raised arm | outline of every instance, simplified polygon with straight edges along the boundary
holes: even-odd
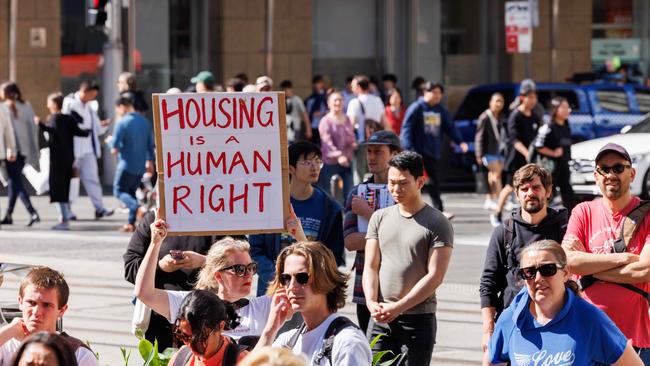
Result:
[[[168,296],[165,290],[155,288],[155,277],[158,261],[158,257],[161,245],[167,234],[168,224],[157,216],[156,219],[151,225],[151,232],[152,234],[151,243],[148,248],[137,273],[134,292],[137,298],[156,312],[168,319],[170,318],[170,309]]]

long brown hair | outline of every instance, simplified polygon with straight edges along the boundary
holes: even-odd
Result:
[[[274,294],[276,290],[282,287],[279,277],[284,271],[284,262],[289,255],[296,255],[305,258],[308,263],[308,269],[312,290],[317,293],[326,295],[328,308],[332,313],[345,305],[345,291],[347,287],[348,276],[338,270],[334,256],[330,249],[319,242],[313,241],[306,241],[304,242],[299,242],[287,247],[281,251],[276,261],[276,271],[274,279],[269,285],[266,293],[270,295]]]

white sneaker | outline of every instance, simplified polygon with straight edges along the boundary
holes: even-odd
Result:
[[[495,214],[490,214],[490,222],[493,227],[498,227],[500,224],[501,226],[501,221],[499,217],[499,215]]]
[[[452,220],[455,216],[456,215],[450,212],[444,211],[442,213],[447,219],[448,220]]]
[[[488,199],[487,198],[484,202],[483,207],[484,210],[493,210],[496,208],[497,204],[494,200]]]

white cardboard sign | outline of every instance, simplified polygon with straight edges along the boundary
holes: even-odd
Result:
[[[289,214],[288,165],[284,93],[185,93],[181,94],[155,94],[153,98],[159,195],[161,215],[170,226],[169,235],[241,234],[285,231],[285,219]]]

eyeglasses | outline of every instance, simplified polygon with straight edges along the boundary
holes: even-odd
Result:
[[[557,272],[558,268],[562,268],[564,267],[556,263],[547,263],[549,264],[544,264],[538,267],[531,266],[531,267],[520,268],[518,271],[519,277],[525,280],[529,280],[534,279],[538,271],[543,277],[550,277],[554,276]]]
[[[305,285],[308,283],[309,279],[309,274],[306,272],[301,272],[293,274],[283,273],[279,275],[279,280],[281,284],[285,287],[289,286],[289,285],[293,276],[296,280],[300,285]]]
[[[189,334],[185,334],[182,330],[180,326],[180,319],[177,319],[173,326],[172,331],[173,334],[177,340],[184,344],[188,344],[192,341],[193,337],[193,335]]]
[[[172,328],[172,332],[175,338],[180,342],[191,347],[194,351],[200,354],[203,354],[207,345],[207,340],[212,334],[219,329],[212,329],[204,328],[200,333],[196,334],[185,334],[180,327],[180,323],[181,319],[177,318]]]
[[[322,167],[323,163],[322,159],[317,158],[315,159],[307,160],[303,160],[296,162],[299,164],[303,166],[320,167],[318,168]]]
[[[250,272],[252,276],[256,273],[257,269],[257,263],[253,262],[247,265],[243,264],[235,264],[224,268],[220,271],[231,270],[233,270],[235,275],[239,277],[244,277]]]
[[[616,174],[620,174],[624,172],[626,168],[631,168],[631,165],[618,163],[610,167],[611,166],[598,166],[596,167],[596,171],[602,176],[604,176],[612,172]]]

